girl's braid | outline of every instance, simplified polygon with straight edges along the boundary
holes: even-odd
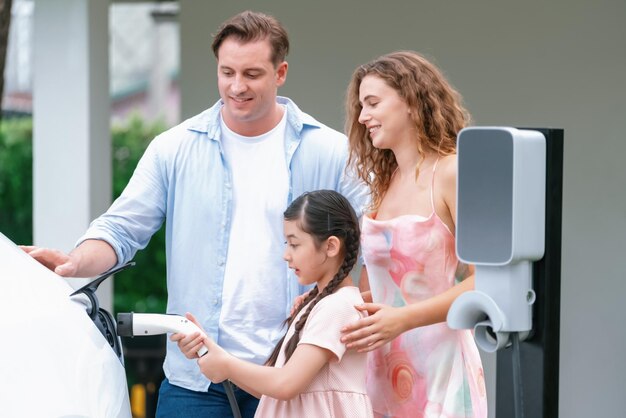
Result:
[[[305,306],[318,295],[318,288],[315,286],[308,292],[305,298],[298,306],[295,310],[293,314],[286,319],[283,323],[288,328],[301,310]],[[270,366],[275,366],[281,347],[286,335],[283,335],[269,357],[265,363],[265,365]]]

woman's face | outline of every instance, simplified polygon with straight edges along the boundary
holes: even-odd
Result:
[[[410,110],[408,105],[395,89],[391,87],[381,78],[375,75],[368,75],[363,78],[359,88],[359,101],[362,107],[358,121],[366,127],[373,146],[380,149],[392,149],[410,137],[414,131],[414,125],[410,115]]]

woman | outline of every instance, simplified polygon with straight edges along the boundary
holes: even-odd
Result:
[[[371,352],[368,358],[368,390],[376,416],[388,417],[487,417],[487,411],[483,371],[478,351],[470,330],[451,330],[444,321],[455,297],[474,287],[473,267],[458,263],[455,250],[456,188],[456,135],[469,121],[469,115],[462,105],[460,97],[434,65],[415,52],[403,51],[385,55],[357,68],[349,85],[347,97],[347,129],[351,150],[351,161],[361,177],[371,187],[372,211],[362,219],[362,248],[365,266],[360,285],[370,303],[359,306],[359,310],[368,312],[369,316],[345,327],[343,339],[348,348]]]

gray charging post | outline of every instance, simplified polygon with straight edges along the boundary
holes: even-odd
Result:
[[[460,131],[458,140],[457,227],[457,254],[460,260],[476,265],[475,290],[465,293],[455,300],[448,315],[448,325],[455,329],[473,329],[478,346],[486,352],[497,352],[496,417],[529,417],[550,418],[558,416],[559,332],[563,137],[561,129],[538,128],[472,127]]]
[[[559,387],[560,295],[561,269],[562,192],[564,132],[562,129],[543,128],[523,128],[542,132],[546,139],[546,167],[545,252],[543,258],[533,263],[533,283],[536,299],[533,305],[533,332],[520,346],[522,370],[523,401],[526,417],[549,418],[558,417]],[[498,350],[496,384],[497,389],[496,402],[496,417],[513,417],[514,391],[512,363],[512,349]]]

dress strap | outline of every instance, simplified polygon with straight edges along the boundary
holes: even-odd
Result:
[[[439,156],[433,166],[432,170],[431,189],[430,193],[431,207],[433,213],[435,212],[434,197],[434,186],[435,182],[434,181],[435,177],[435,173],[438,161],[439,161]]]

